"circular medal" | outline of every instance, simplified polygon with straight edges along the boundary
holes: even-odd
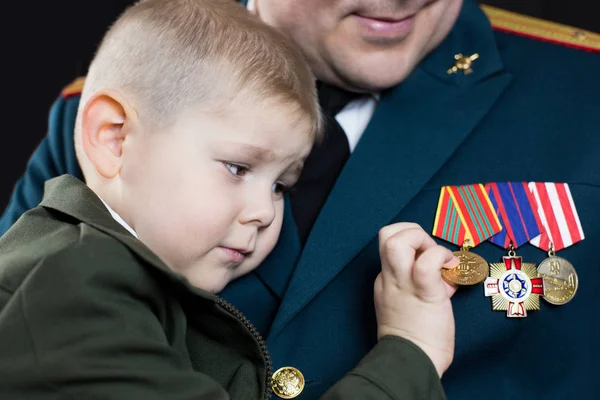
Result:
[[[550,303],[556,305],[562,305],[568,303],[574,296],[578,287],[578,276],[572,264],[564,258],[554,256],[550,256],[539,264],[538,269],[538,275],[543,278],[544,286],[544,299]]]
[[[512,269],[503,274],[499,279],[499,285],[500,295],[505,298],[508,302],[517,303],[521,303],[528,299],[532,292],[532,284],[530,278],[522,270]]]
[[[453,254],[459,258],[460,262],[456,268],[442,270],[442,276],[445,281],[451,284],[462,286],[474,285],[483,282],[488,275],[488,264],[482,257],[472,252],[463,250],[453,252]]]

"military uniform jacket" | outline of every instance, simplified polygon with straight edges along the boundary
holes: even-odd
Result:
[[[453,299],[457,331],[455,359],[442,381],[449,400],[592,399],[600,391],[596,368],[600,353],[598,314],[600,303],[600,166],[600,60],[598,35],[566,27],[557,28],[519,17],[498,15],[492,24],[474,0],[465,0],[459,19],[447,38],[399,86],[383,91],[373,117],[339,177],[314,226],[305,246],[301,247],[288,206],[278,246],[258,270],[230,284],[221,295],[239,307],[266,337],[275,369],[290,365],[302,370],[307,386],[297,399],[315,399],[354,366],[376,343],[376,327],[373,303],[373,282],[381,268],[376,235],[381,227],[399,221],[415,222],[431,233],[442,186],[497,182],[568,182],[586,239],[556,254],[574,264],[581,284],[573,300],[564,306],[553,306],[542,301],[541,309],[522,319],[510,319],[493,309],[481,286],[460,289]],[[79,96],[67,90],[52,109],[49,134],[33,156],[0,224],[5,228],[40,200],[43,180],[64,172],[80,174],[73,148],[73,127]],[[478,53],[470,74],[447,72],[459,52],[467,56]],[[501,262],[506,250],[486,242],[472,250],[490,262]],[[517,250],[524,262],[540,263],[548,254],[537,248],[526,244]],[[458,247],[439,241],[453,251]]]
[[[212,294],[192,287],[182,278],[168,269],[152,252],[114,220],[99,198],[80,181],[73,177],[66,175],[49,181],[46,195],[40,206],[28,212],[0,240],[0,396],[2,400],[69,399],[211,399],[263,399],[270,395],[271,363],[264,342],[253,326],[236,308]],[[361,362],[353,371],[326,394],[325,399],[367,398],[372,399],[444,399],[444,394],[433,364],[416,345],[397,337],[385,337]]]

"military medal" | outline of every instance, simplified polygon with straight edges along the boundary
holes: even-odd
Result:
[[[526,317],[529,310],[540,310],[540,305],[539,296],[544,294],[544,287],[542,278],[538,277],[536,266],[534,263],[523,263],[522,258],[516,255],[514,249],[510,248],[508,255],[503,257],[503,263],[494,263],[490,264],[490,276],[484,281],[484,290],[486,298],[492,296],[492,309],[495,311],[506,311],[506,316],[511,318]]]
[[[537,207],[537,211],[544,228],[541,235],[531,240],[531,244],[548,252],[548,257],[538,266],[538,274],[543,278],[545,290],[544,299],[548,302],[555,305],[562,305],[567,303],[574,297],[579,284],[577,274],[572,264],[564,258],[556,256],[555,253],[584,239],[583,229],[568,185],[567,183],[531,182],[529,188],[535,199]]]
[[[554,255],[552,248],[548,253],[549,257],[542,262],[538,268],[538,274],[543,278],[545,288],[544,299],[550,303],[556,305],[563,305],[570,301],[574,296],[578,287],[578,276],[572,264],[565,259]]]
[[[452,253],[459,258],[459,264],[455,269],[442,269],[442,276],[445,281],[449,283],[461,286],[467,286],[474,285],[483,281],[487,277],[488,263],[480,256],[468,250],[471,248],[469,239],[465,239],[461,250]]]
[[[516,255],[515,249],[541,234],[543,227],[536,211],[536,202],[526,182],[504,182],[500,183],[489,183],[485,186],[494,208],[497,212],[504,230],[489,239],[490,242],[508,250],[508,256],[503,257],[503,263],[491,263],[490,268],[490,276],[484,281],[484,295],[492,298],[492,310],[497,311],[506,311],[506,315],[511,318],[526,317],[528,310],[539,310],[540,306],[539,296],[544,294],[544,285],[542,280],[539,276],[535,264],[522,262],[522,258]]]
[[[502,230],[498,217],[483,186],[480,184],[460,186],[446,186],[441,189],[432,235],[462,247],[461,250],[453,252],[460,260],[459,266],[453,269],[442,271],[442,276],[448,283],[461,286],[475,285],[484,281],[487,276],[488,268],[487,262],[480,256],[469,250]]]

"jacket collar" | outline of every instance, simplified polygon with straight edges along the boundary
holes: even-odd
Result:
[[[423,71],[439,80],[448,84],[461,87],[475,85],[503,71],[504,67],[490,22],[475,0],[463,0],[463,6],[454,27],[444,41],[421,62],[417,69]],[[466,75],[461,72],[450,74],[446,71],[453,66],[455,55],[460,53],[468,57],[476,53],[480,56],[473,63],[473,73]]]
[[[78,221],[93,227],[119,241],[147,263],[161,272],[170,280],[180,285],[184,285],[187,289],[195,294],[207,299],[214,300],[218,299],[215,295],[192,286],[184,277],[174,272],[157,256],[139,240],[130,233],[125,227],[115,220],[100,198],[84,183],[71,175],[64,175],[48,180],[45,184],[44,196],[40,206],[49,209],[57,211]]]

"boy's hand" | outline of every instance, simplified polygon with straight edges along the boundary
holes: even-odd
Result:
[[[379,233],[379,247],[382,264],[382,270],[375,282],[375,303],[378,325],[378,339],[388,335],[399,336],[411,341],[420,347],[431,359],[441,377],[452,362],[454,351],[455,330],[453,313],[450,299],[456,289],[442,280],[441,269],[457,267],[459,261],[450,250],[438,245],[419,225],[410,223],[397,223],[383,228]]]

